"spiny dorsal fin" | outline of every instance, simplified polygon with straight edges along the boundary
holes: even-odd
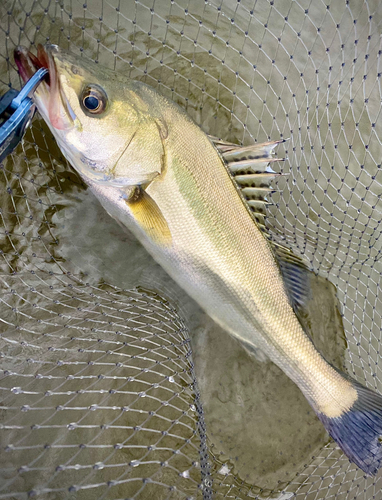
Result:
[[[220,153],[243,196],[253,217],[257,223],[259,229],[265,232],[265,224],[266,208],[270,203],[268,198],[268,194],[275,191],[270,184],[273,179],[283,174],[277,173],[270,167],[270,163],[277,161],[283,161],[284,159],[274,157],[273,152],[274,148],[286,140],[281,140],[262,143],[258,143],[248,146],[242,146],[221,140],[212,136],[208,136]]]

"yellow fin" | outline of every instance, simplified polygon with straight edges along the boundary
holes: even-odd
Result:
[[[146,233],[154,242],[163,246],[169,246],[172,241],[171,233],[167,223],[160,209],[153,199],[146,193],[144,189],[137,185],[126,201],[136,221]]]

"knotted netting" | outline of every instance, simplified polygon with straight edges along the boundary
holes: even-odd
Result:
[[[215,324],[167,277],[132,236],[111,220],[62,156],[46,126],[37,114],[21,145],[0,166],[0,331],[1,335],[0,498],[84,499],[273,498],[284,499],[382,499],[381,474],[371,478],[351,464],[330,439],[297,389],[272,363],[259,363]],[[289,139],[278,147],[277,156],[287,158],[278,168],[287,175],[278,180],[266,223],[273,237],[303,257],[317,274],[333,283],[315,296],[318,318],[312,318],[313,337],[357,380],[382,393],[380,352],[381,328],[381,140],[381,54],[382,4],[378,1],[154,0],[5,0],[0,4],[0,91],[21,85],[12,54],[18,43],[31,47],[50,42],[153,86],[185,108],[207,133],[237,143]],[[328,312],[336,294],[347,343],[342,340],[339,315]]]

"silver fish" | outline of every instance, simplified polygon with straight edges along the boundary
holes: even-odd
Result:
[[[168,273],[218,324],[249,347],[265,354],[297,384],[330,434],[350,459],[368,474],[375,474],[382,462],[382,397],[337,370],[322,357],[302,328],[296,312],[306,293],[301,275],[302,263],[287,250],[273,246],[263,232],[263,208],[270,180],[275,174],[269,167],[275,142],[243,148],[210,137],[177,105],[146,84],[128,79],[82,58],[65,53],[55,46],[40,47],[37,57],[21,46],[15,52],[15,60],[25,81],[40,67],[48,67],[50,81],[40,85],[34,96],[38,110],[50,128],[64,155],[82,177],[110,215],[130,229],[155,259]]]

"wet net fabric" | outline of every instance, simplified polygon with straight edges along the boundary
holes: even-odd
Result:
[[[2,388],[4,392],[2,426],[1,491],[3,497],[24,498],[26,491],[29,497],[66,498],[76,493],[76,498],[186,498],[194,495],[200,484],[200,452],[205,453],[199,432],[201,410],[189,358],[189,342],[182,324],[175,311],[158,298],[143,291],[128,291],[80,286],[67,282],[47,297],[38,285],[22,296],[17,292],[18,284],[14,282],[15,288],[3,295],[3,302],[14,311],[7,317],[3,335],[2,365],[4,377]]]
[[[215,454],[216,444],[206,428],[190,343],[192,332],[169,300],[155,293],[155,281],[139,288],[140,250],[133,238],[111,223],[62,156],[46,126],[36,117],[22,144],[0,167],[0,329],[1,335],[0,498],[156,499],[211,498],[382,499],[382,476],[366,477],[330,442],[270,490],[244,480],[239,471]],[[256,141],[289,139],[278,147],[277,156],[287,158],[279,167],[285,174],[275,186],[267,223],[273,238],[288,245],[320,275],[330,280],[337,288],[347,343],[344,363],[349,373],[370,387],[382,392],[381,353],[381,201],[382,187],[381,54],[382,4],[378,1],[290,1],[218,0],[206,1],[138,0],[15,0],[0,3],[0,91],[21,85],[12,57],[14,46],[51,42],[153,86],[185,108],[207,133],[244,145]],[[134,260],[124,285],[117,262]],[[123,253],[115,250],[113,239],[119,239]]]

